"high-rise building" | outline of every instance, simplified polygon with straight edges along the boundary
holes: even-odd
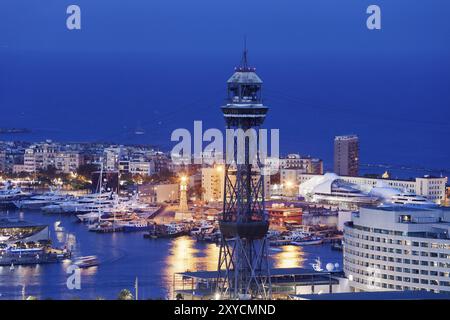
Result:
[[[358,212],[352,214],[351,221],[344,224],[344,272],[349,281],[350,288],[355,291],[402,290],[423,290],[450,293],[450,209],[443,207],[432,209],[428,208],[422,209],[409,207],[391,206],[363,208]]]
[[[358,176],[359,170],[359,138],[355,135],[347,135],[343,136],[336,136],[334,140],[334,171],[337,175],[344,176]]]
[[[218,165],[214,167],[205,167],[201,169],[202,177],[203,200],[210,202],[219,202],[223,201],[224,187],[224,166]]]
[[[104,166],[105,170],[109,171],[113,171],[118,170],[119,164],[119,160],[121,155],[122,149],[121,147],[109,147],[104,150]]]

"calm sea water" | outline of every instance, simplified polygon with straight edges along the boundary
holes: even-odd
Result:
[[[65,24],[65,6],[58,1],[48,1],[44,7],[38,1],[0,1],[0,127],[28,127],[34,132],[30,135],[0,136],[4,139],[75,141],[105,141],[156,144],[169,151],[175,145],[170,140],[171,133],[178,128],[193,130],[193,120],[202,120],[204,128],[224,128],[224,123],[220,108],[226,96],[226,82],[240,62],[244,35],[248,38],[249,61],[264,81],[263,102],[270,108],[265,127],[280,129],[280,148],[283,153],[298,153],[323,158],[327,169],[332,168],[333,140],[334,135],[354,133],[361,138],[361,163],[402,165],[432,169],[441,172],[450,167],[450,153],[447,147],[450,134],[450,65],[448,57],[450,52],[449,1],[440,0],[438,5],[429,5],[427,1],[376,0],[382,11],[382,31],[369,31],[366,26],[368,2],[351,0],[288,1],[257,0],[239,1],[182,0],[162,1],[77,0],[82,12],[82,30],[68,31]],[[136,127],[145,130],[145,135],[135,136]]]
[[[226,83],[239,59],[239,49],[236,54],[213,56],[200,56],[164,57],[141,54],[48,54],[33,53],[15,54],[0,53],[0,127],[26,127],[32,129],[32,134],[0,135],[0,140],[17,140],[40,141],[47,139],[58,141],[106,141],[125,144],[144,143],[158,146],[163,150],[170,151],[177,144],[170,141],[171,133],[178,128],[185,128],[192,132],[194,120],[202,120],[204,131],[210,128],[225,128],[220,108],[226,96]],[[283,154],[298,153],[324,159],[326,171],[332,169],[334,135],[354,133],[360,137],[360,160],[366,164],[385,164],[418,168],[434,169],[438,173],[449,171],[450,154],[446,146],[450,132],[450,116],[448,86],[450,75],[448,60],[414,56],[404,57],[378,57],[366,56],[355,59],[344,56],[329,57],[291,56],[282,59],[287,63],[280,66],[279,56],[265,55],[258,50],[252,60],[264,82],[263,95],[265,104],[270,108],[265,127],[280,129],[280,149]],[[146,131],[142,136],[134,134],[137,127]],[[370,172],[382,173],[383,169],[371,168]],[[70,77],[65,69],[70,64]]]
[[[139,298],[170,298],[172,294],[172,281],[174,273],[189,270],[213,270],[217,268],[218,248],[215,244],[199,243],[187,236],[175,239],[149,240],[143,238],[143,233],[126,233],[100,234],[89,232],[83,224],[76,222],[75,216],[59,215],[45,215],[39,212],[29,211],[25,212],[11,211],[0,213],[0,218],[19,218],[32,222],[48,224],[54,245],[60,247],[64,246],[73,247],[74,257],[90,255],[98,255],[101,264],[97,267],[82,270],[81,290],[68,290],[66,284],[67,278],[66,269],[72,263],[68,260],[64,263],[32,266],[17,266],[12,272],[9,267],[0,267],[0,299],[21,299],[24,285],[26,295],[36,296],[42,299],[94,299],[98,296],[113,300],[123,288],[134,291],[134,283],[137,276],[139,280]],[[290,246],[283,247],[283,251],[271,252],[271,262],[274,267],[308,267],[319,256],[324,264],[329,262],[342,264],[342,256],[340,252],[332,251],[329,245],[297,247]],[[64,232],[55,232],[54,225],[55,221],[61,221]]]

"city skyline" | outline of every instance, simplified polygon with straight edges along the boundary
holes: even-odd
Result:
[[[58,4],[50,4],[45,13],[37,4],[22,3],[11,5],[5,2],[0,21],[7,31],[0,34],[0,51],[3,74],[0,80],[2,90],[0,127],[26,127],[32,130],[29,140],[81,141],[110,140],[125,143],[134,141],[155,144],[170,150],[170,134],[174,129],[192,126],[194,120],[203,120],[208,127],[221,128],[221,117],[211,110],[223,102],[226,74],[240,61],[243,39],[247,35],[249,59],[266,83],[264,99],[273,106],[266,127],[281,128],[281,151],[313,155],[331,163],[333,154],[328,142],[336,135],[357,134],[361,140],[361,163],[378,163],[447,169],[450,158],[441,148],[450,132],[447,84],[450,74],[446,55],[450,49],[445,39],[448,34],[444,27],[425,24],[415,25],[407,22],[420,16],[421,21],[438,21],[445,10],[437,10],[431,6],[405,6],[407,1],[381,2],[384,9],[386,27],[376,33],[367,31],[364,19],[365,5],[343,0],[339,6],[331,5],[318,8],[312,3],[297,4],[291,1],[282,4],[271,18],[271,26],[261,23],[272,7],[271,0],[254,7],[253,1],[243,4],[242,12],[226,8],[210,11],[211,5],[202,0],[188,4],[178,0],[175,9],[161,2],[150,4],[139,2],[126,8],[111,7],[107,13],[117,18],[105,21],[99,11],[102,3],[79,2],[86,14],[82,30],[72,32],[65,29]],[[228,21],[222,10],[236,14],[233,32],[222,32],[222,26]],[[40,26],[32,30],[10,18],[27,15],[29,23]],[[141,127],[146,134],[137,136],[133,133]],[[286,113],[293,115],[295,121],[285,121]],[[182,18],[184,12],[191,12],[190,18]],[[43,17],[48,18],[48,24],[39,23]],[[253,12],[244,20],[245,12]]]
[[[253,0],[242,1],[176,0],[75,0],[70,3],[50,0],[44,5],[28,0],[4,0],[0,5],[0,300],[137,300],[164,300],[157,309],[165,308],[173,317],[262,316],[284,319],[288,307],[301,308],[303,300],[450,300],[450,153],[447,146],[450,133],[450,54],[449,1],[423,2],[376,0],[371,4],[352,0],[293,1]]]

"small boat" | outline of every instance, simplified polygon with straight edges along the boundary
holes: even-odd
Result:
[[[291,241],[289,240],[279,239],[281,240],[273,240],[269,241],[269,245],[273,247],[282,246],[290,245],[291,243]]]
[[[8,240],[11,236],[10,235],[4,236],[5,235],[0,235],[0,243],[8,241]]]
[[[174,238],[186,235],[190,234],[189,233],[189,232],[183,225],[179,224],[171,223],[172,224],[158,225],[154,225],[150,228],[153,229],[148,233],[144,234],[144,238],[149,238],[153,239],[160,238]]]
[[[203,234],[212,233],[214,229],[214,225],[210,224],[209,222],[203,221],[202,222],[199,226],[194,227],[190,232],[190,234],[194,236],[198,236]]]
[[[84,223],[86,222],[90,223],[98,221],[100,216],[101,216],[101,213],[97,212],[88,212],[90,213],[80,214],[76,215],[76,216],[79,220],[79,221]]]
[[[318,245],[323,243],[323,238],[314,236],[310,236],[312,237],[306,237],[302,239],[300,239],[296,241],[292,241],[291,244],[292,245],[298,246],[313,245]]]
[[[133,221],[128,221],[124,223],[121,224],[122,227],[124,232],[146,231],[150,229],[148,222],[145,220],[131,220]]]
[[[11,263],[10,270],[11,271],[13,271],[15,268],[13,263]]]
[[[60,225],[61,223],[61,221],[56,221],[54,224],[55,233],[56,232],[63,232],[64,230],[64,228]]]
[[[102,222],[94,224],[88,226],[88,231],[96,232],[101,233],[111,233],[123,231],[123,226],[118,224],[114,222],[106,221],[102,221]]]
[[[74,264],[80,268],[87,268],[97,266],[99,265],[99,262],[96,256],[83,256],[85,257],[80,257],[76,260]]]

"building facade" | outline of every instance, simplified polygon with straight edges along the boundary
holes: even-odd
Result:
[[[180,194],[179,189],[179,185],[172,183],[165,183],[167,184],[161,183],[163,184],[144,184],[138,186],[138,191],[140,196],[145,202],[154,203],[165,203],[163,202],[169,203],[178,202]]]
[[[62,152],[58,152],[55,158],[54,163],[56,169],[60,172],[67,173],[76,172],[79,167],[79,166],[83,164],[83,158],[81,154],[79,152],[75,151],[60,151]]]
[[[347,135],[343,136],[336,136],[334,140],[334,171],[337,175],[344,176],[358,176],[359,170],[359,138],[355,135]]]
[[[132,160],[120,160],[119,163],[118,168],[119,166],[119,170],[120,174],[129,173],[134,175],[139,174],[143,176],[149,176],[155,173],[155,166],[153,161],[148,161],[144,159],[136,159]]]
[[[280,186],[277,187],[283,196],[296,196],[298,187],[302,181],[300,177],[304,174],[323,174],[323,163],[321,159],[314,158],[308,157],[303,157],[297,154],[290,154],[286,157],[279,159],[280,169]]]
[[[24,159],[24,171],[29,173],[33,173],[38,171],[47,169],[50,166],[55,166],[55,161],[56,155],[58,150],[56,145],[50,142],[36,144],[31,146],[25,150]]]
[[[346,223],[344,227],[344,272],[349,281],[350,288],[355,291],[402,290],[424,290],[450,293],[450,212],[449,208],[427,209],[422,209],[402,207],[374,207],[372,208],[362,208],[359,212],[353,213],[351,221]]]
[[[205,167],[201,169],[202,178],[203,200],[209,202],[222,202],[224,195],[224,184],[225,174],[223,165],[217,165],[213,167]],[[266,177],[264,180],[264,190],[265,198],[268,199],[271,193],[270,182],[270,178]],[[259,176],[255,175],[253,178],[253,183],[257,183]],[[231,183],[235,184],[234,177],[230,177]]]
[[[279,159],[280,169],[289,169],[294,170],[303,171],[303,173],[316,174],[323,174],[323,161],[320,159],[307,156],[301,156],[298,154],[290,154],[285,157]]]
[[[104,160],[105,170],[113,171],[118,170],[119,164],[119,160],[122,152],[122,148],[120,146],[116,147],[112,147],[106,148],[104,150]]]
[[[374,187],[381,182],[386,185],[392,188],[416,194],[424,197],[439,204],[444,203],[446,195],[446,184],[448,181],[448,177],[437,177],[429,176],[419,177],[412,180],[381,179],[376,178],[358,177],[342,176],[339,178],[346,182],[358,185],[362,187]],[[319,175],[303,174],[299,174],[298,179],[300,185],[314,177],[320,176]]]
[[[41,170],[45,170],[53,166],[58,172],[67,173],[75,172],[82,163],[83,165],[83,156],[77,151],[69,150],[65,150],[60,146],[51,142],[46,142],[44,143],[35,144],[25,149],[23,159],[23,164],[15,164],[13,168],[13,172],[19,172],[35,173]]]

